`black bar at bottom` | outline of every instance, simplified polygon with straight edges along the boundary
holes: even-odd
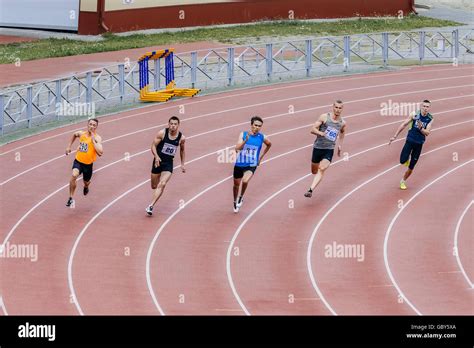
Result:
[[[216,344],[223,345],[231,343],[244,344],[292,344],[324,344],[328,345],[341,344],[353,344],[398,345],[402,344],[430,346],[442,345],[451,347],[464,346],[473,347],[472,316],[347,316],[254,316],[250,317],[234,316],[165,316],[87,316],[83,317],[55,316],[2,316],[0,320],[0,348],[16,346],[48,346],[72,344],[128,344],[135,346],[146,344]]]

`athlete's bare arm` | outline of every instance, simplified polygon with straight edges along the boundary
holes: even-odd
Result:
[[[82,133],[82,131],[76,131],[78,132],[74,132],[68,145],[66,149],[65,153],[67,156],[70,152],[71,154],[71,148],[75,140],[75,139],[80,137]]]
[[[340,157],[342,150],[343,143],[346,131],[346,123],[344,122],[340,130],[338,138],[339,142],[338,146],[337,155]]]
[[[312,134],[325,137],[325,133],[320,131],[319,129],[321,125],[327,121],[327,114],[321,114],[320,116],[313,126],[312,125],[311,134]]]
[[[239,135],[239,138],[236,146],[235,147],[235,151],[237,152],[241,150],[243,150],[242,149],[247,141],[248,141],[250,134],[248,131],[247,135],[245,139],[243,139],[243,133],[242,131]]]
[[[183,134],[180,141],[180,151],[181,165],[181,169],[184,174],[186,172],[185,163],[185,137]]]
[[[151,151],[155,159],[155,167],[158,167],[160,163],[161,159],[159,156],[156,151],[156,147],[164,138],[165,134],[165,130],[164,129],[160,131],[159,131],[152,143],[151,146]]]
[[[423,128],[423,124],[419,121],[417,122],[417,126],[420,131],[423,135],[428,136],[430,134],[433,122],[433,120],[431,120],[431,122],[427,125],[426,129]]]
[[[103,154],[102,137],[97,134],[92,134],[92,139],[94,146],[94,148],[98,156],[102,156]]]
[[[259,159],[258,164],[259,166],[260,164],[260,163],[266,154],[269,150],[272,145],[271,141],[265,136],[263,143],[265,144],[265,148],[262,154]]]
[[[391,139],[390,137],[389,146],[397,137],[406,127],[413,119],[415,115],[415,113],[414,113],[411,115],[406,119],[402,122],[402,123],[398,128],[395,134]]]

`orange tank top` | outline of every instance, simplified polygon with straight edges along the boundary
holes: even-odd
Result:
[[[89,164],[93,163],[96,159],[97,155],[95,149],[92,139],[88,134],[87,132],[83,132],[81,135],[79,140],[80,142],[78,149],[77,148],[76,160],[84,164]]]

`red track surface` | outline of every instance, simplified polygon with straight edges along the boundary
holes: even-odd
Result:
[[[474,277],[472,254],[473,207],[467,208],[473,199],[472,178],[474,70],[471,66],[439,66],[407,69],[398,72],[342,77],[249,89],[163,104],[103,118],[98,129],[104,140],[105,155],[97,161],[90,194],[84,199],[79,183],[75,209],[65,208],[72,156],[61,155],[75,127],[62,128],[0,147],[1,243],[38,245],[38,260],[1,258],[0,307],[9,314],[332,314],[472,314],[472,289],[467,280]],[[402,118],[379,115],[382,102],[415,102],[431,98],[435,124],[406,192],[397,188],[403,169],[397,165],[403,138],[388,147],[387,142]],[[232,212],[232,163],[219,163],[217,151],[234,144],[238,132],[248,128],[248,118],[256,113],[264,117],[264,130],[274,145],[253,179],[239,215]],[[302,197],[311,180],[308,175],[312,140],[308,130],[318,115],[328,110],[336,97],[344,100],[348,132],[344,148],[349,160],[336,158],[312,200]],[[151,160],[148,144],[173,113],[183,117],[181,129],[187,137],[187,174],[176,170],[151,219],[143,212],[152,194],[148,182]],[[364,245],[364,259],[325,257],[325,247],[334,243]],[[185,115],[179,115],[179,105],[185,105]],[[458,249],[453,253],[456,229]],[[296,113],[288,112],[291,105]]]

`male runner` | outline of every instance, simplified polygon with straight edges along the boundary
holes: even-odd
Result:
[[[410,124],[405,144],[400,155],[400,163],[408,167],[400,183],[400,189],[407,190],[406,181],[412,173],[421,153],[423,145],[432,128],[433,120],[433,116],[428,111],[430,107],[431,103],[429,100],[424,100],[421,107],[421,110],[412,114],[401,124],[392,138],[390,138],[389,145],[392,143],[408,124]]]
[[[233,192],[234,200],[233,207],[234,213],[238,212],[243,203],[243,198],[249,182],[263,158],[269,150],[272,144],[268,138],[263,134],[259,132],[263,124],[263,120],[258,116],[251,117],[251,129],[249,132],[245,131],[240,133],[236,147],[237,156],[233,174],[234,179]],[[267,145],[260,158],[260,152],[263,144]],[[241,191],[239,196],[239,190]]]
[[[67,208],[74,205],[73,196],[77,185],[76,180],[82,172],[84,185],[83,192],[84,195],[88,195],[90,182],[93,172],[93,162],[96,160],[97,156],[102,156],[103,152],[102,139],[96,132],[99,121],[94,118],[87,121],[87,131],[78,131],[74,133],[66,149],[65,154],[67,155],[71,152],[71,148],[76,138],[79,138],[79,145],[72,168],[72,176],[69,185],[69,198],[66,204]]]
[[[178,146],[180,147],[181,169],[184,174],[185,172],[185,136],[178,130],[180,123],[179,117],[173,116],[169,119],[168,128],[160,130],[151,145],[151,150],[154,157],[151,172],[151,186],[154,191],[152,202],[146,209],[146,213],[150,216],[152,215],[154,206],[161,196],[167,184],[171,177],[173,170],[173,160],[177,151]]]
[[[311,169],[312,174],[316,174],[309,189],[304,195],[304,196],[309,198],[312,197],[313,191],[321,181],[325,172],[330,165],[333,157],[336,141],[339,137],[339,142],[337,154],[340,158],[346,128],[346,124],[341,115],[343,108],[343,102],[340,100],[336,100],[333,104],[333,109],[332,113],[328,113],[322,114],[312,127],[311,133],[317,136],[313,146]]]

